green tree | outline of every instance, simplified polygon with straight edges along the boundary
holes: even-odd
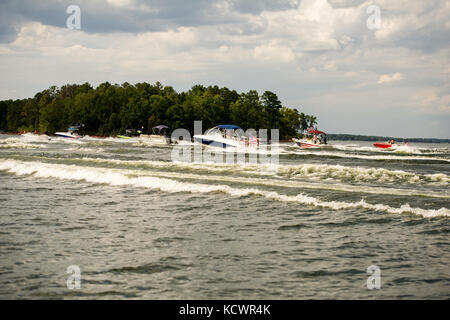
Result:
[[[250,128],[257,130],[261,128],[265,128],[266,120],[263,113],[263,107],[259,98],[257,91],[251,90],[247,93],[242,93],[239,98],[236,102],[231,104],[230,111],[230,117],[233,123],[240,126],[246,130]]]
[[[282,107],[280,111],[281,116],[280,123],[280,135],[281,139],[287,139],[290,137],[295,137],[300,129],[301,127],[301,118],[298,110]]]
[[[261,97],[262,103],[264,110],[266,118],[268,129],[274,128],[278,128],[279,126],[281,103],[278,98],[276,94],[270,91],[265,91]]]
[[[83,123],[85,134],[108,135],[123,132],[127,129],[139,129],[143,127],[145,131],[158,124],[168,124],[172,129],[183,127],[193,132],[194,120],[202,120],[204,129],[220,124],[232,123],[240,126],[244,129],[279,128],[282,137],[286,138],[317,123],[317,118],[286,107],[282,108],[280,101],[275,93],[266,90],[261,97],[256,90],[251,90],[245,93],[239,93],[226,87],[195,85],[188,91],[177,93],[172,86],[163,86],[159,81],[154,84],[144,83],[130,84],[126,82],[121,85],[105,82],[94,88],[89,83],[64,85],[60,88],[53,86],[36,94],[33,98],[18,100],[0,101],[0,129],[9,131],[26,130],[38,130],[42,132],[52,132],[63,130],[74,123]]]

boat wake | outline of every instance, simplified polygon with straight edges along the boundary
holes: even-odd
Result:
[[[345,151],[350,151],[355,152],[355,151],[376,153],[387,154],[404,154],[419,155],[448,154],[449,150],[446,148],[428,148],[420,147],[409,145],[402,145],[386,149],[377,148],[372,146],[361,146],[354,144],[348,145],[333,145],[334,149]]]
[[[0,170],[18,175],[30,175],[37,178],[53,178],[65,180],[84,181],[96,184],[107,184],[113,186],[129,186],[152,189],[164,192],[173,193],[181,192],[196,193],[208,193],[221,192],[235,197],[254,196],[260,196],[270,200],[293,203],[336,210],[353,209],[365,209],[369,211],[384,212],[394,214],[413,214],[424,217],[446,217],[450,216],[450,210],[444,207],[437,209],[427,209],[411,207],[407,202],[399,207],[394,207],[384,204],[379,203],[375,204],[369,203],[362,199],[356,202],[334,201],[325,201],[315,197],[302,193],[294,196],[290,195],[284,195],[277,192],[258,189],[259,188],[237,188],[226,185],[211,185],[200,183],[181,182],[174,179],[163,178],[141,175],[136,175],[143,172],[130,171],[115,169],[86,167],[74,165],[53,164],[38,162],[31,162],[12,160],[4,160],[0,162]]]
[[[30,143],[19,138],[9,138],[1,140],[0,141],[0,148],[5,149],[33,149],[46,148],[46,146],[42,144]]]
[[[450,183],[450,177],[444,173],[432,174],[420,174],[399,170],[390,170],[382,168],[375,168],[353,167],[338,165],[316,164],[284,165],[252,164],[231,164],[172,162],[162,161],[134,160],[122,160],[82,157],[84,158],[72,159],[86,162],[110,164],[117,166],[123,166],[171,170],[185,170],[189,172],[234,174],[241,175],[277,176],[291,178],[310,178],[318,180],[333,180],[349,182],[403,183],[414,184],[448,186]]]
[[[450,158],[446,157],[426,156],[413,156],[391,155],[391,152],[381,152],[384,154],[382,155],[377,154],[373,155],[351,153],[337,152],[318,150],[316,152],[301,150],[296,151],[291,150],[283,152],[286,154],[294,154],[302,156],[308,156],[308,155],[324,157],[325,156],[332,158],[338,158],[359,159],[381,161],[387,161],[391,160],[402,161],[431,161],[450,162]]]

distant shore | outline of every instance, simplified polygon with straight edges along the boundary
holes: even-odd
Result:
[[[328,140],[355,141],[389,141],[393,139],[397,142],[404,142],[427,143],[450,143],[450,139],[432,138],[408,138],[385,136],[368,136],[364,135],[342,134],[327,134]],[[10,132],[0,131],[0,134],[11,135],[19,135],[27,133],[40,134],[45,134],[51,136],[55,134],[38,132],[28,131]],[[90,135],[88,136],[99,138],[107,138],[111,136],[106,135]],[[280,142],[291,142],[293,139],[281,139]]]
[[[398,142],[409,142],[430,143],[450,143],[450,139],[430,138],[407,138],[387,136],[368,136],[364,135],[344,134],[327,134],[328,140],[332,140],[355,141],[389,141],[393,139]]]

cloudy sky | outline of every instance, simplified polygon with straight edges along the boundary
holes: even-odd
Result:
[[[450,1],[394,0],[363,1],[357,0],[188,0],[42,0],[0,0],[0,99],[26,98],[52,85],[88,82],[95,86],[106,81],[113,83],[161,82],[174,87],[177,91],[186,90],[196,84],[226,86],[239,92],[255,89],[262,93],[265,89],[277,93],[283,104],[317,116],[320,129],[333,133],[450,138]],[[74,4],[81,8],[81,30],[67,29],[67,7]],[[375,4],[380,10],[380,29],[367,27],[374,21],[374,12],[366,9]]]

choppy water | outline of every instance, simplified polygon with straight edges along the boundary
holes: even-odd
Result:
[[[332,142],[336,147],[326,150],[302,150],[289,143],[280,145],[279,166],[259,164],[184,163],[171,161],[172,146],[141,145],[134,140],[88,138],[78,141],[27,134],[22,136],[0,136],[0,298],[75,298],[104,299],[115,298],[178,299],[295,299],[450,298],[449,205],[450,146],[446,144],[414,144],[394,150],[377,150],[368,142]],[[366,268],[376,264],[381,270],[381,289],[368,291]],[[67,268],[72,264],[81,268],[81,289],[67,289]]]

